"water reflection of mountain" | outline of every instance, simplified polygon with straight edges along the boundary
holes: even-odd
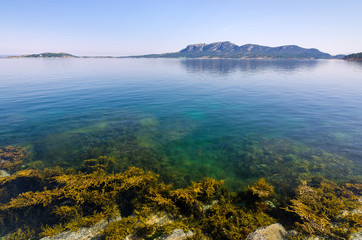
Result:
[[[201,72],[220,73],[220,74],[231,73],[237,71],[245,71],[264,70],[273,69],[273,70],[290,72],[295,71],[302,68],[315,68],[322,61],[314,60],[290,60],[282,59],[284,60],[270,59],[272,60],[264,59],[186,59],[181,61],[180,61],[182,66],[189,72],[193,72],[197,73]]]
[[[362,69],[362,61],[344,61],[351,65],[357,67],[358,69]]]

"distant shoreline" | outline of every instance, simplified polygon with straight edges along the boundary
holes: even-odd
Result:
[[[305,48],[295,45],[289,45],[273,47],[251,44],[237,45],[228,41],[223,42],[216,42],[208,44],[202,43],[189,45],[185,48],[177,52],[173,52],[158,54],[152,54],[129,56],[77,56],[63,52],[58,53],[50,52],[35,54],[12,56],[6,56],[1,58],[15,59],[16,58],[172,58],[177,59],[181,58],[192,59],[311,59],[342,59],[347,56],[342,54],[337,55],[333,55],[323,52],[322,52],[315,48]]]
[[[344,60],[341,58],[319,59],[320,58],[270,58],[264,57],[266,58],[260,57],[251,58],[245,57],[238,58],[226,57],[158,57],[128,56],[122,57],[102,56],[86,56],[64,57],[38,57],[16,56],[5,56],[1,57],[0,55],[0,59],[194,59],[207,60],[205,59],[214,60],[223,60],[221,59],[230,60]],[[353,59],[349,59],[347,60],[351,60]]]

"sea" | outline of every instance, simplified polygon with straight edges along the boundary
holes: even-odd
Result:
[[[0,59],[0,146],[14,145],[25,147],[30,155],[24,162],[23,168],[34,166],[73,168],[80,169],[84,160],[105,156],[115,159],[116,165],[115,172],[134,166],[155,172],[160,175],[160,180],[182,187],[206,177],[226,180],[225,184],[236,190],[244,187],[262,177],[280,188],[285,188],[316,177],[340,181],[361,181],[362,151],[362,62],[337,60],[185,59],[55,59]]]

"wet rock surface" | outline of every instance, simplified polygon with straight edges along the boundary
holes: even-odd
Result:
[[[42,240],[98,240],[102,239],[102,233],[108,224],[107,220],[103,220],[98,223],[94,225],[91,227],[84,227],[75,232],[65,231],[53,237],[46,237],[39,239]]]
[[[249,234],[246,240],[284,240],[288,239],[288,234],[284,227],[281,224],[277,223],[275,224],[273,224],[266,227],[259,228],[255,231]]]
[[[84,227],[75,232],[65,231],[60,233],[53,237],[44,237],[39,240],[100,240],[104,239],[103,230],[108,226],[108,222],[106,220],[102,220],[96,224],[91,227]],[[157,240],[183,240],[193,236],[194,234],[191,230],[185,232],[181,229],[175,229],[168,235],[157,238]],[[172,220],[166,215],[159,216],[155,214],[156,215],[152,215],[148,221],[148,223],[153,224],[163,225],[170,222]],[[138,236],[137,231],[127,236],[124,240],[138,240],[143,239]],[[120,220],[120,217],[113,219],[109,222],[117,221],[115,220]]]
[[[355,233],[350,236],[349,240],[362,240],[362,230],[361,232]]]
[[[0,170],[0,177],[7,177],[11,175],[7,172],[8,171],[3,170]]]
[[[185,233],[182,229],[174,229],[171,234],[167,236],[160,239],[161,240],[182,240],[188,238],[186,237],[190,237],[194,235],[192,231],[189,230],[189,231]]]

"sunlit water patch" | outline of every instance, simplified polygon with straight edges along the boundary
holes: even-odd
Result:
[[[341,61],[293,60],[229,60],[127,59],[1,59],[0,64],[0,146],[19,145],[27,147],[31,154],[24,167],[35,161],[41,161],[44,166],[79,167],[83,160],[107,155],[116,159],[118,171],[134,166],[149,169],[161,174],[161,179],[180,186],[207,176],[223,179],[234,188],[242,187],[261,177],[287,185],[312,176],[320,176],[336,179],[357,179],[361,176],[362,112],[362,64]]]

